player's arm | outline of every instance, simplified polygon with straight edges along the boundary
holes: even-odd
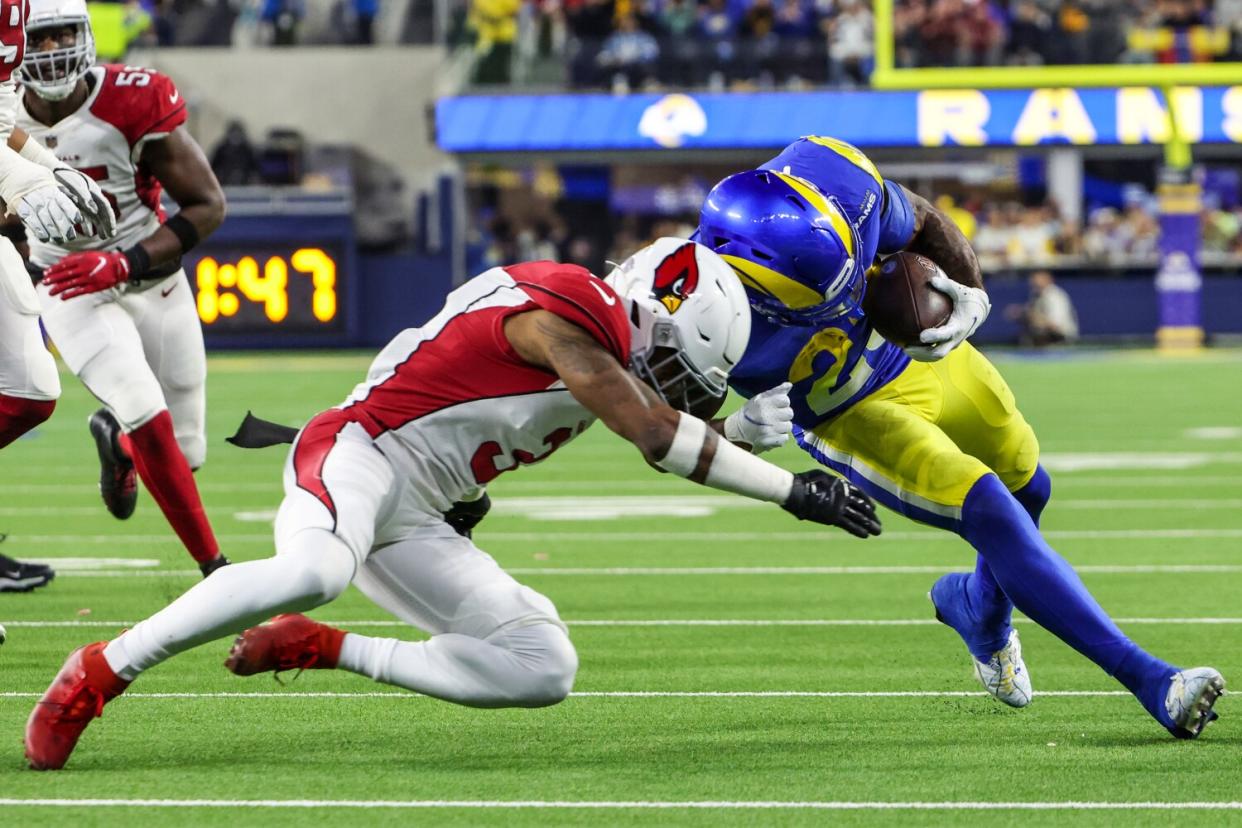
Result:
[[[974,333],[987,317],[991,306],[985,290],[977,258],[969,241],[948,215],[904,186],[901,190],[913,209],[914,233],[905,249],[926,256],[941,267],[946,275],[933,278],[932,286],[948,295],[953,302],[953,312],[944,325],[923,331],[920,338],[923,344],[904,349],[912,358],[924,361],[933,361],[943,358],[955,347]]]
[[[150,236],[124,251],[95,251],[72,253],[48,269],[44,280],[50,287],[49,294],[66,299],[111,288],[123,282],[139,282],[150,272],[175,261],[218,228],[225,216],[225,199],[222,189],[201,149],[183,127],[178,127],[162,139],[149,141],[143,149],[140,162],[161,184],[181,209]]]
[[[951,279],[966,286],[980,289],[984,287],[981,271],[976,255],[969,241],[949,216],[925,199],[903,186],[902,190],[913,208],[915,232],[905,249],[925,256],[940,266]]]
[[[140,245],[148,256],[150,268],[173,262],[215,231],[223,222],[226,212],[225,195],[202,149],[182,125],[160,140],[147,142],[140,161],[154,176],[180,208],[178,212]]]
[[[779,504],[799,518],[840,527],[862,538],[880,532],[873,502],[866,495],[842,479],[818,470],[795,475],[756,457],[722,439],[702,421],[673,409],[624,367],[582,328],[548,311],[538,310],[515,315],[505,322],[504,334],[523,360],[556,373],[576,400],[599,418],[611,430],[637,446],[649,464],[704,485]]]
[[[115,217],[112,208],[95,181],[83,173],[65,164],[39,142],[19,127],[13,127],[7,141],[8,148],[27,161],[52,171],[54,182],[61,192],[80,212],[83,219],[82,225],[87,234],[106,240],[115,234]]]

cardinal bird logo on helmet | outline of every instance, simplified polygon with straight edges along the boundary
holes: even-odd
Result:
[[[653,289],[654,296],[663,304],[670,313],[675,313],[684,301],[697,288],[699,279],[698,263],[694,243],[688,243],[679,247],[665,258],[655,269]]]

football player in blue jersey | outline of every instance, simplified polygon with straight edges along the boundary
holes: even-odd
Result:
[[[1225,683],[1214,668],[1180,670],[1138,648],[1108,617],[1064,559],[1043,539],[1037,524],[1051,493],[1050,477],[1040,464],[1036,436],[1017,408],[1013,394],[992,364],[966,341],[987,316],[990,305],[971,245],[947,216],[902,186],[885,180],[865,154],[847,143],[826,137],[807,137],[795,142],[761,168],[726,178],[706,196],[696,238],[729,261],[747,288],[753,312],[751,341],[729,383],[747,398],[788,382],[799,446],[886,505],[910,518],[960,534],[978,553],[974,572],[943,575],[929,593],[939,619],[959,633],[969,650],[977,677],[992,695],[1015,708],[1028,705],[1033,692],[1011,616],[1014,606],[1118,679],[1165,728],[1178,737],[1193,738],[1217,715],[1211,710]],[[932,284],[951,298],[954,310],[945,325],[922,332],[922,344],[902,349],[875,332],[862,309],[868,272],[878,256],[904,250],[923,254],[944,269]]]

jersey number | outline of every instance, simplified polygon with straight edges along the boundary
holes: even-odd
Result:
[[[115,81],[115,85],[119,87],[133,86],[144,87],[150,83],[151,77],[148,70],[141,67],[126,66],[123,71],[118,74]]]
[[[1,0],[0,5],[0,82],[7,82],[23,61],[26,47],[26,38],[24,28],[28,9],[25,0]]]
[[[586,428],[589,423],[585,421],[578,424],[577,430],[566,427],[559,428],[543,438],[543,443],[548,449],[537,456],[520,448],[512,450],[512,462],[501,468],[500,463],[505,454],[504,448],[497,441],[488,441],[479,446],[471,460],[471,468],[478,485],[485,485],[503,473],[517,468],[521,465],[530,465],[545,459],[556,450]]]

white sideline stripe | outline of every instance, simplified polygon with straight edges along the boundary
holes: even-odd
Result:
[[[690,495],[669,495],[635,496],[562,496],[498,498],[493,509],[497,515],[547,521],[600,521],[628,517],[707,517],[722,511],[729,512],[772,508],[767,503],[734,496]],[[1099,511],[1164,509],[1185,511],[1230,510],[1242,508],[1242,498],[1071,499],[1059,498],[1052,503],[1051,510]],[[43,516],[89,516],[102,514],[97,506],[34,506],[0,506],[0,517]],[[265,523],[275,520],[276,508],[254,509],[252,504],[219,503],[208,500],[205,505],[211,510],[228,512],[240,522]],[[955,519],[960,517],[960,507],[941,506],[906,490],[890,492],[920,509]],[[876,474],[873,483],[879,485],[880,477]]]
[[[839,699],[894,698],[991,698],[985,691],[588,691],[570,693],[573,698],[813,698]],[[412,692],[309,692],[226,692],[204,693],[187,692],[143,693],[126,693],[119,699],[150,700],[223,699],[297,699],[314,698],[337,699],[371,699],[375,698],[422,699],[431,697]],[[1072,691],[1039,691],[1038,697],[1069,698],[1130,697],[1129,691]],[[0,698],[36,699],[42,697],[42,692],[0,692]]]
[[[534,542],[632,542],[663,541],[715,543],[733,541],[834,541],[848,542],[852,540],[840,530],[817,530],[761,532],[733,531],[641,531],[621,532],[602,529],[594,531],[490,532],[483,527],[478,536],[481,541]],[[1232,529],[1158,528],[1154,529],[1086,530],[1046,530],[1041,533],[1047,540],[1108,540],[1233,539],[1242,538],[1242,528]],[[10,540],[15,543],[75,545],[85,543],[114,545],[155,544],[180,545],[171,531],[167,534],[71,534],[39,535],[11,534]],[[890,531],[871,539],[870,543],[920,541],[959,541],[958,536],[948,531],[913,530],[909,531]],[[219,534],[215,536],[223,543],[274,543],[271,533],[245,534]]]
[[[968,801],[732,801],[726,800],[638,801],[506,800],[221,800],[199,799],[42,799],[0,798],[0,806],[51,807],[209,808],[374,809],[472,809],[573,810],[769,810],[878,811],[1035,810],[1078,811],[1102,810],[1116,811],[1242,810],[1242,801],[1139,802],[1080,801],[1006,802]]]
[[[573,627],[872,627],[938,626],[941,622],[928,618],[912,619],[577,619],[564,619],[564,623]],[[1121,617],[1112,619],[1118,624],[1135,625],[1242,625],[1242,618],[1220,617],[1159,618],[1154,617]],[[52,621],[29,620],[25,621],[4,621],[5,626],[15,628],[108,628],[117,629],[133,626],[136,621],[74,620]],[[321,623],[344,628],[414,628],[409,623],[395,620],[326,620]],[[1029,618],[1015,617],[1014,623],[1032,623]]]
[[[974,571],[972,567],[951,565],[892,566],[782,566],[756,567],[505,567],[505,571],[514,576],[602,576],[606,577],[653,576],[695,576],[804,575],[877,575],[936,574]],[[1076,572],[1090,574],[1142,574],[1146,573],[1221,574],[1242,572],[1242,564],[1153,565],[1087,565],[1075,567]],[[202,577],[198,570],[129,569],[125,570],[70,570],[63,574],[70,577]]]

